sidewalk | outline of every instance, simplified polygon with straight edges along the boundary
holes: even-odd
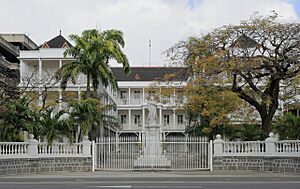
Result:
[[[153,178],[159,178],[163,177],[167,178],[176,177],[197,177],[201,178],[212,177],[216,178],[219,177],[226,177],[230,178],[235,177],[298,177],[300,181],[300,174],[282,173],[265,173],[267,172],[262,173],[258,172],[242,171],[175,171],[162,171],[154,172],[147,171],[149,172],[141,171],[117,171],[119,172],[113,171],[98,171],[94,172],[58,172],[52,173],[24,175],[6,176],[1,176],[0,179],[1,180],[5,178],[146,178],[144,177]]]

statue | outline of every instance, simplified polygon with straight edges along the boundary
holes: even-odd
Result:
[[[153,98],[153,97],[152,95],[148,102],[147,107],[149,112],[148,115],[147,119],[148,125],[157,125],[157,113],[156,111],[157,107],[155,102]]]

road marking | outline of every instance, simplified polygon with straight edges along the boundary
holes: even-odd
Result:
[[[171,188],[169,187],[174,188],[185,188],[183,187],[187,188],[185,187],[192,188],[203,188],[203,186],[191,186],[187,185],[177,186],[165,186],[149,185],[143,185],[141,186],[136,186],[134,187],[150,188]],[[86,186],[89,188],[133,188],[133,186]]]
[[[133,187],[129,185],[127,186],[88,186],[86,187],[93,188],[131,188]]]

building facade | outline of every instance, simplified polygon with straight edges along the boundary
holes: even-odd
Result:
[[[182,88],[186,85],[187,79],[186,69],[182,67],[132,67],[130,76],[125,75],[121,68],[113,67],[112,70],[118,82],[117,114],[121,128],[117,133],[117,135],[135,135],[143,139],[146,125],[148,124],[147,121],[148,114],[147,105],[148,101],[151,97],[155,98],[157,105],[157,123],[160,127],[161,137],[163,138],[174,135],[185,135],[186,123],[187,125],[186,116],[183,106],[185,98],[182,95]],[[173,74],[171,80],[166,81],[165,78]]]
[[[18,89],[17,87],[19,82],[19,62],[20,62],[18,58],[20,50],[31,50],[37,48],[37,46],[29,37],[24,34],[0,34],[0,93],[0,97],[5,99],[6,98],[14,99],[18,97],[17,93]]]
[[[148,112],[146,106],[150,96],[156,96],[158,111],[158,120],[157,124],[161,126],[161,136],[165,137],[173,135],[184,135],[186,126],[186,116],[183,107],[183,99],[179,98],[182,88],[186,84],[187,78],[186,69],[181,67],[132,67],[130,75],[125,75],[121,67],[112,67],[111,69],[117,80],[119,88],[114,90],[109,84],[107,87],[100,85],[97,92],[103,103],[111,105],[116,105],[117,109],[106,113],[117,118],[119,122],[119,126],[111,126],[104,131],[100,131],[99,136],[114,136],[135,135],[143,139]],[[66,102],[68,98],[75,99],[81,99],[82,95],[86,90],[86,78],[84,74],[80,74],[75,84],[69,82],[64,92],[60,87],[60,82],[55,79],[55,74],[63,65],[76,60],[69,56],[64,56],[64,51],[72,45],[60,34],[33,50],[21,50],[19,55],[20,65],[20,80],[19,87],[24,89],[28,95],[36,98],[35,105],[41,106],[47,103],[58,103],[58,110],[64,108]],[[174,75],[168,83],[161,81],[168,75]],[[167,87],[169,91],[169,95],[165,96],[161,95]],[[43,100],[46,94],[48,99]]]

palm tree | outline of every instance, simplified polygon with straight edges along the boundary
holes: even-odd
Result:
[[[92,127],[92,133],[89,134],[93,137],[89,137],[93,139],[96,137],[95,129],[96,131],[95,127],[99,128],[108,125],[114,124],[115,121],[113,117],[106,114],[105,112],[113,107],[109,105],[105,105],[100,102],[99,100],[93,98],[90,98],[79,101],[76,101],[70,102],[70,117],[69,117],[72,123],[74,123],[78,124],[81,129],[81,132],[82,136],[87,136]]]
[[[57,78],[61,80],[61,86],[64,90],[70,78],[75,85],[78,75],[81,73],[85,74],[87,78],[86,98],[91,97],[91,81],[92,83],[92,87],[96,90],[101,80],[105,87],[110,83],[115,88],[117,87],[117,83],[115,78],[108,64],[110,59],[114,59],[123,66],[124,72],[128,74],[130,72],[130,68],[127,57],[122,50],[125,44],[123,37],[123,33],[119,30],[111,29],[113,30],[107,30],[99,33],[95,28],[91,30],[86,30],[82,32],[82,36],[74,35],[70,35],[70,38],[74,41],[76,45],[66,50],[64,53],[65,56],[69,55],[77,59],[77,61],[63,65],[61,69],[57,73]]]
[[[242,141],[253,141],[260,140],[264,138],[263,133],[263,131],[259,125],[255,124],[243,124],[238,131],[238,135]]]
[[[69,120],[64,118],[64,114],[68,113],[63,110],[61,110],[57,112],[54,111],[54,107],[37,112],[37,119],[33,127],[28,126],[27,129],[28,129],[30,133],[34,134],[37,138],[42,139],[46,139],[48,143],[48,144],[52,145],[53,141],[63,136],[69,138],[70,142],[73,142],[73,135],[72,131],[73,129],[73,125]]]
[[[299,140],[300,138],[300,117],[298,117],[294,115],[291,113],[286,113],[277,121],[273,127],[274,131],[279,134],[279,138],[282,140]]]

